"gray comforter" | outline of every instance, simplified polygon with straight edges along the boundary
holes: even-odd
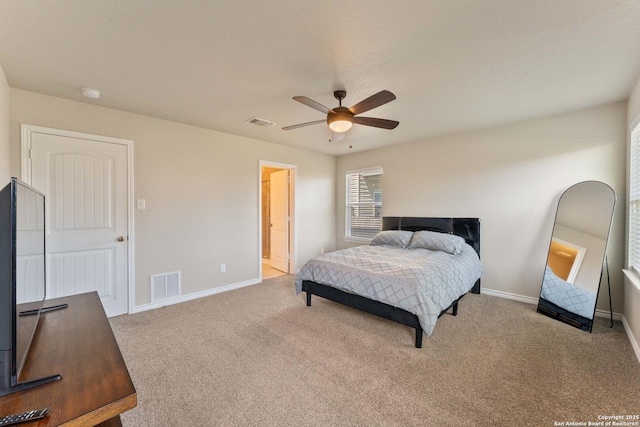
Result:
[[[311,260],[304,265],[296,277],[295,285],[298,295],[302,290],[302,281],[307,280],[330,286],[351,293],[359,295],[403,309],[417,315],[424,333],[429,336],[432,332],[440,312],[449,306],[462,295],[469,291],[481,276],[482,269],[478,255],[471,246],[465,244],[461,253],[457,255],[425,249],[408,249],[386,246],[360,246],[328,253]]]
[[[573,313],[589,319],[593,319],[595,305],[597,295],[563,280],[554,274],[553,270],[547,265],[545,269],[543,284],[540,296],[550,302]]]

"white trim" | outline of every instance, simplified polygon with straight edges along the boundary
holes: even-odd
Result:
[[[354,236],[351,235],[351,223],[350,206],[352,206],[349,201],[350,195],[350,186],[349,177],[350,175],[361,174],[371,172],[378,172],[382,177],[382,185],[384,185],[384,170],[382,166],[371,166],[362,168],[347,170],[344,175],[345,179],[344,183],[345,193],[344,218],[345,224],[343,236],[344,242],[361,243],[370,243],[372,239],[368,239],[364,237]],[[374,198],[373,207],[378,206]],[[380,202],[379,206],[382,208],[384,202]],[[383,197],[384,199],[384,192]]]
[[[131,314],[137,313],[159,308],[204,297],[236,289],[261,283],[261,279],[259,278],[249,280],[210,289],[186,295],[166,301],[164,301],[157,303],[151,303],[145,304],[135,307]]]
[[[625,248],[626,252],[625,261],[625,266],[629,267],[630,263],[630,243],[629,239],[630,219],[629,211],[630,213],[631,204],[629,195],[631,186],[631,179],[630,175],[631,165],[631,137],[633,132],[640,124],[640,113],[634,119],[628,128],[627,140],[626,185],[626,209],[625,213],[626,218],[625,223],[626,228],[625,235]],[[636,340],[626,318],[622,315],[622,323],[626,332],[638,361],[640,362],[640,345]],[[629,269],[623,269],[622,271],[627,278],[629,283],[640,293],[640,278],[637,271]]]
[[[497,290],[486,289],[481,287],[481,294],[503,298],[513,300],[530,304],[537,305],[538,303],[538,298],[529,297]]]
[[[631,179],[631,149],[632,143],[631,139],[633,131],[640,123],[640,114],[638,114],[629,126],[627,130],[628,132],[626,138],[626,172],[625,209],[625,231],[624,235],[625,239],[625,265],[627,268],[630,264],[630,241],[629,237],[630,227],[630,214],[629,216],[631,205],[630,197]]]
[[[29,153],[31,138],[31,133],[37,133],[81,139],[124,145],[131,147],[133,146],[133,141],[124,139],[84,133],[24,124],[21,124],[21,162],[22,166],[21,175],[21,180],[31,185],[31,165]],[[133,176],[133,169],[127,171]],[[128,189],[131,193],[133,189]]]
[[[631,204],[629,195],[631,186],[631,137],[633,132],[640,124],[640,114],[638,114],[631,123],[628,128],[627,141],[627,149],[626,153],[627,157],[626,168],[626,209],[625,213],[626,218],[625,223],[626,228],[625,235],[625,248],[626,252],[625,261],[625,266],[629,267],[630,263],[630,243],[629,239],[630,219],[629,211],[630,213]],[[626,332],[638,361],[640,362],[640,344],[637,342],[625,317],[622,315],[622,323]],[[640,278],[637,272],[630,269],[623,269],[622,271],[627,278],[629,283],[640,293]]]
[[[639,362],[640,362],[640,345],[636,340],[625,317],[623,315],[622,319],[622,323],[629,339],[635,354]]]
[[[187,295],[168,301],[152,304],[146,304],[135,308],[130,314],[142,312],[196,299],[261,283],[261,278],[249,280],[211,289]],[[536,298],[525,296],[489,289],[482,289],[480,294],[518,301],[530,304],[537,304],[538,300]],[[614,320],[621,320],[625,331],[629,339],[635,354],[640,363],[640,346],[632,334],[626,318],[618,313],[614,313]],[[609,312],[597,310],[595,314],[599,317],[609,317]]]
[[[134,144],[132,140],[127,146],[128,150],[128,163],[129,195],[128,224],[129,265],[129,296],[128,300],[129,306],[129,312],[132,312],[135,306],[136,285],[135,280],[135,220],[134,209],[135,205],[134,196]]]
[[[596,309],[595,312],[595,317],[609,319],[611,318],[611,314],[608,310]],[[623,319],[623,315],[621,313],[613,312],[613,320],[617,321],[621,321]]]
[[[371,239],[362,238],[347,236],[349,237],[345,236],[344,239],[344,241],[348,242],[361,243],[368,244],[373,240]]]
[[[576,278],[581,265],[584,259],[587,249],[576,244],[557,238],[552,236],[552,242],[554,241],[562,245],[567,246],[577,251],[577,253],[568,276],[566,282],[574,284]]]
[[[128,221],[127,239],[128,251],[128,312],[132,313],[135,306],[135,246],[134,201],[134,141],[118,138],[38,126],[25,124],[21,124],[21,180],[31,185],[31,162],[30,158],[31,138],[31,133],[37,133],[81,139],[90,140],[99,142],[123,145],[127,146],[127,197],[128,205],[127,209]]]
[[[638,273],[630,269],[624,269],[622,270],[624,274],[629,280],[629,281],[635,289],[639,292],[640,292],[640,278],[638,275]]]
[[[538,298],[529,297],[522,295],[514,294],[507,292],[500,291],[496,291],[492,289],[487,289],[481,288],[480,293],[494,297],[509,299],[514,301],[518,301],[523,302],[529,304],[538,305]],[[596,317],[601,317],[607,319],[611,318],[611,313],[605,310],[596,309]],[[619,313],[613,313],[613,320],[622,320],[623,316]]]
[[[152,304],[145,304],[134,308],[131,314],[138,313],[200,298],[261,283],[261,278],[257,278],[246,281],[240,282],[190,294],[168,301]],[[518,301],[530,304],[537,304],[537,298],[525,296],[489,289],[481,289],[481,294]],[[614,320],[621,320],[636,356],[640,363],[640,346],[633,336],[625,317],[618,313],[614,313]],[[600,310],[596,310],[597,317],[609,317],[609,312]]]
[[[520,295],[507,292],[481,288],[481,294],[503,298],[513,300],[530,304],[534,305],[538,305],[538,298]],[[596,309],[595,313],[596,317],[607,318],[608,320],[611,316],[609,311],[598,309]],[[613,312],[613,320],[622,320],[623,316],[619,313]]]
[[[639,113],[632,122],[630,126],[629,127],[629,136],[633,130],[639,125],[640,125],[640,113]]]
[[[21,127],[21,180],[26,183],[31,184],[31,167],[30,152],[31,132],[35,130],[36,127],[31,126],[22,124]]]
[[[354,169],[345,171],[345,174],[351,174],[367,172],[375,171],[379,170],[383,172],[383,167],[381,166],[370,166],[372,167],[367,167]]]
[[[288,164],[263,160],[259,160],[258,177],[258,264],[259,279],[261,279],[263,274],[262,267],[262,178],[262,171],[263,167],[268,167],[290,170],[290,183],[289,187],[290,207],[289,215],[290,219],[289,254],[288,274],[297,270],[297,249],[298,245],[297,220],[297,165]]]

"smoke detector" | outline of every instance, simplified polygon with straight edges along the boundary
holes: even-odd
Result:
[[[250,119],[245,122],[251,124],[261,127],[270,127],[275,125],[275,123],[271,122],[270,121],[254,117]]]
[[[86,97],[94,99],[98,99],[99,98],[101,93],[98,90],[89,88],[82,88],[81,91],[82,95]]]

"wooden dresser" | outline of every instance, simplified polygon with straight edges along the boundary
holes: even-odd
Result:
[[[68,308],[46,313],[42,315],[21,376],[20,382],[61,373],[61,380],[24,391],[11,394],[0,398],[0,416],[20,413],[35,409],[50,407],[50,414],[45,418],[36,422],[20,424],[26,426],[95,426],[106,427],[121,426],[119,414],[137,406],[137,394],[97,293],[92,292],[45,301],[45,307],[60,304],[68,304]]]

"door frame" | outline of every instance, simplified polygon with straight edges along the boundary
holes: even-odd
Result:
[[[90,140],[96,142],[115,144],[123,145],[127,147],[127,198],[127,233],[128,237],[127,242],[127,277],[128,281],[127,286],[127,296],[128,300],[127,305],[128,314],[134,312],[135,306],[135,259],[134,208],[134,187],[133,174],[134,162],[133,157],[134,151],[133,147],[134,141],[117,138],[38,126],[25,124],[21,124],[21,180],[31,185],[31,160],[30,156],[31,142],[31,134],[36,133],[65,137]]]
[[[289,252],[288,269],[287,274],[295,270],[297,255],[296,208],[296,189],[297,165],[288,164],[263,160],[259,160],[258,177],[258,193],[259,197],[258,202],[258,263],[259,279],[262,280],[263,273],[262,268],[262,183],[262,171],[263,167],[277,168],[289,170],[290,179],[289,188]]]

